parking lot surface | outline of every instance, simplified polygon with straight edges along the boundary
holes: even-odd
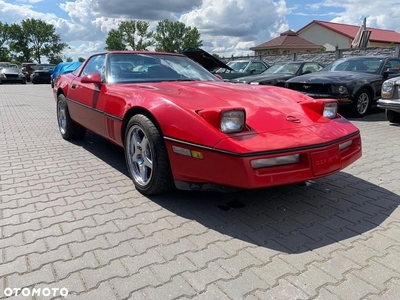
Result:
[[[363,142],[363,157],[347,169],[332,176],[303,184],[225,194],[178,191],[164,196],[146,197],[137,192],[127,174],[123,150],[90,133],[81,141],[68,142],[62,139],[57,128],[55,103],[50,85],[0,85],[0,298],[19,299],[39,299],[62,298],[58,289],[68,290],[67,299],[327,299],[400,299],[400,127],[388,124],[382,112],[373,113],[362,119],[352,120],[361,130]],[[50,296],[44,294],[45,289],[52,292]]]

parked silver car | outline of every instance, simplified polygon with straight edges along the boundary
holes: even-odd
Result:
[[[385,109],[386,113],[386,117],[390,123],[400,123],[400,77],[395,77],[384,81],[381,90],[381,98],[377,102],[377,106],[380,108]]]
[[[8,82],[26,84],[26,78],[19,67],[15,64],[8,64],[6,65],[0,65],[0,84],[6,83]]]

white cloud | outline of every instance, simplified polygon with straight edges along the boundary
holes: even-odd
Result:
[[[81,56],[86,57],[90,54],[104,49],[104,42],[110,29],[115,28],[121,20],[146,20],[154,30],[158,21],[166,18],[172,21],[179,20],[189,26],[198,28],[206,51],[226,56],[246,54],[250,53],[249,48],[274,38],[284,31],[290,29],[288,20],[297,16],[306,20],[305,16],[309,16],[309,21],[323,17],[325,20],[342,23],[361,25],[363,17],[367,17],[367,26],[395,30],[400,32],[400,6],[398,0],[387,0],[383,2],[368,0],[322,0],[313,3],[309,1],[289,7],[285,0],[168,0],[129,1],[125,0],[56,0],[8,0],[0,0],[0,21],[9,23],[18,22],[29,17],[41,19],[54,25],[62,40],[70,45],[70,49],[65,50],[65,55],[75,59]],[[58,3],[59,7],[64,13],[63,18],[52,12],[39,12],[35,8],[39,1],[46,3]]]
[[[250,53],[249,48],[266,41],[284,31],[289,29],[285,16],[288,12],[285,1],[257,0],[250,1],[246,0],[228,0],[224,1],[204,0],[202,6],[187,13],[182,15],[180,20],[187,25],[197,27],[202,36],[202,40],[206,41],[204,49],[211,52],[226,56],[247,54]]]

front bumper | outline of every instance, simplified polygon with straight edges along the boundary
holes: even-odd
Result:
[[[400,112],[400,99],[379,99],[377,102],[377,107],[383,109],[391,110],[395,111]]]
[[[320,147],[316,146],[298,150],[292,149],[286,152],[282,150],[278,153],[258,155],[245,154],[243,155],[225,152],[185,143],[174,140],[166,139],[166,143],[174,179],[177,182],[195,183],[194,187],[204,184],[216,185],[246,189],[262,188],[295,183],[327,176],[335,173],[345,168],[362,156],[362,147],[360,134],[358,133],[325,146]],[[254,169],[251,164],[251,161],[257,159],[271,158],[295,154],[300,154],[300,161],[296,163],[284,165]],[[202,159],[182,155],[174,152],[172,146],[184,147],[192,151],[202,153]],[[351,141],[351,145],[344,149],[340,149],[339,145]]]
[[[349,95],[336,95],[324,93],[311,93],[299,91],[300,92],[312,98],[317,99],[333,99],[338,101],[339,105],[349,105],[353,103],[353,102]]]

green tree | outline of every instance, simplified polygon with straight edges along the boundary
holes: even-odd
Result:
[[[129,48],[133,50],[146,50],[149,46],[153,45],[152,33],[149,29],[149,23],[145,21],[137,20],[133,20],[129,21],[124,21],[118,24],[118,29],[111,29],[106,39],[106,50],[125,50]]]
[[[201,36],[196,27],[192,28],[179,21],[173,22],[166,19],[165,20],[159,21],[154,36],[156,51],[175,52],[181,53],[185,47],[191,47],[200,48],[202,44]]]
[[[11,35],[12,41],[10,44],[10,49],[14,52],[16,57],[25,61],[35,60],[39,63],[41,63],[41,57],[46,56],[50,60],[60,55],[63,49],[67,47],[67,44],[61,42],[60,36],[55,33],[55,29],[53,25],[37,19],[30,18],[22,21],[20,25],[16,24],[11,24]]]
[[[105,42],[106,44],[105,50],[126,50],[126,47],[124,43],[123,42],[123,37],[122,33],[118,30],[112,29],[108,34],[108,35]]]
[[[81,57],[79,57],[78,60],[80,62],[84,62],[85,60],[85,58]]]
[[[67,57],[66,60],[66,62],[73,62],[73,59],[71,57]]]
[[[53,56],[52,55],[48,57],[48,60],[50,64],[57,64],[64,61],[63,60],[63,59],[61,55],[57,55]]]
[[[24,62],[28,62],[32,61],[32,51],[30,47],[29,46],[29,42],[28,38],[24,35],[23,28],[18,24],[15,23],[10,25],[10,32],[11,40],[9,46],[9,47],[12,52],[11,56],[12,54],[13,60],[14,60],[20,63]]]
[[[8,61],[11,59],[9,51],[8,44],[10,41],[10,28],[8,24],[6,23],[3,24],[0,20],[0,61]]]

